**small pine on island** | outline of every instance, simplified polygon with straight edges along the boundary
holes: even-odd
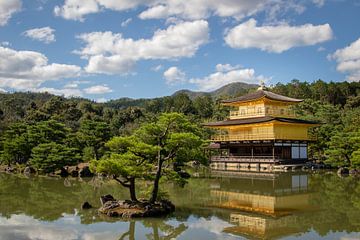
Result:
[[[260,170],[269,170],[279,166],[302,166],[308,159],[308,152],[307,147],[309,141],[316,141],[315,137],[311,135],[309,129],[320,125],[319,123],[305,120],[297,119],[292,106],[304,100],[287,97],[266,91],[263,84],[257,91],[234,99],[222,101],[222,105],[234,107],[236,111],[230,111],[230,116],[225,121],[205,123],[205,126],[216,129],[219,134],[212,136],[210,146],[211,152],[210,165],[212,169],[216,170],[237,171]]]

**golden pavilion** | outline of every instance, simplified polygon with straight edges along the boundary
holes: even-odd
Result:
[[[234,171],[253,168],[258,169],[270,169],[277,165],[300,165],[304,163],[308,160],[308,142],[316,139],[310,133],[310,128],[320,125],[315,122],[296,118],[293,106],[303,101],[302,99],[297,99],[284,96],[267,91],[262,85],[257,91],[234,99],[221,101],[223,105],[233,107],[234,109],[226,120],[218,122],[211,122],[204,125],[218,130],[219,134],[212,136],[210,148],[217,150],[215,155],[211,156],[211,167],[220,170],[232,170]]]

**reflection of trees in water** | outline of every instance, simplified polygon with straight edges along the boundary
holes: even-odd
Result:
[[[71,178],[67,179],[63,179],[42,177],[27,178],[20,176],[4,174],[0,174],[0,212],[3,216],[10,217],[11,214],[23,213],[36,219],[51,221],[59,219],[64,213],[73,214],[75,209],[80,209],[82,203],[87,201],[96,207],[100,205],[99,196],[111,192],[117,197],[120,197],[124,195],[121,188],[115,187],[111,184],[104,184],[100,187],[89,180],[80,180]],[[94,215],[94,211],[83,211],[79,210],[79,214],[82,220],[90,220]]]
[[[96,209],[91,210],[79,210],[82,202],[88,201],[96,208],[100,206],[99,196],[110,193],[116,198],[120,199],[128,196],[126,189],[121,188],[115,183],[99,180],[80,180],[72,178],[66,179],[35,177],[29,179],[19,175],[0,174],[0,214],[8,218],[13,214],[22,213],[40,220],[53,221],[62,217],[63,213],[74,214],[74,209],[78,209],[78,213],[82,224],[89,224],[102,221],[110,222],[120,220],[115,218],[110,218],[96,213]],[[309,175],[309,182],[308,191],[311,192],[310,204],[315,207],[320,207],[319,211],[309,213],[301,212],[296,212],[296,225],[305,231],[312,228],[321,235],[325,235],[331,231],[360,232],[360,180],[352,177],[342,178],[332,174]],[[242,186],[244,180],[218,179],[206,179],[190,179],[189,184],[183,188],[179,188],[171,184],[167,186],[171,199],[177,207],[173,217],[180,222],[186,222],[189,216],[206,217],[216,216],[228,222],[231,210],[206,207],[206,203],[213,200],[209,190],[213,188],[225,190],[237,189],[239,192],[251,190],[249,184]],[[146,221],[142,220],[143,224],[152,228],[154,225],[154,231],[147,238],[152,239],[165,239],[160,237],[159,230],[171,236],[172,232],[176,233],[177,229],[166,230],[166,221],[159,219],[150,219]],[[264,183],[259,184],[254,180],[253,190],[258,189],[258,194],[272,194],[270,190],[262,191]],[[280,182],[277,186],[283,186]],[[130,237],[130,233],[124,237]]]
[[[312,199],[312,204],[319,206],[322,210],[311,215],[309,220],[311,220],[313,229],[323,236],[332,231],[337,231],[360,232],[360,183],[359,179],[351,177],[341,178],[334,174],[329,174],[325,175],[313,175],[310,179],[310,189],[316,193]]]
[[[152,233],[146,234],[146,238],[150,240],[166,240],[175,239],[188,228],[182,223],[177,226],[176,227],[166,223],[164,220],[160,219],[151,219],[149,220],[145,220],[141,221],[144,226],[152,229]],[[120,240],[124,240],[126,239],[131,240],[135,240],[136,238],[135,234],[136,230],[136,221],[132,220],[129,223],[129,230],[121,235],[119,239]]]

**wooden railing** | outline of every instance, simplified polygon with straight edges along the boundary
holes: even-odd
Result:
[[[255,111],[246,110],[244,111],[230,111],[230,119],[236,119],[249,118],[267,116],[286,117],[287,117],[291,118],[296,117],[295,111],[291,109],[267,109],[264,107],[260,107],[262,108],[256,108]]]
[[[272,132],[262,132],[264,133],[250,134],[229,134],[215,135],[211,137],[211,140],[216,142],[237,141],[258,140],[273,140],[277,139],[282,140],[308,140],[313,141],[317,139],[316,136],[309,134],[305,137],[298,137],[291,139],[286,139],[288,138],[283,139],[280,137],[274,136],[276,135]]]
[[[270,162],[272,163],[280,161],[278,156],[213,156],[210,158],[211,162],[252,162],[256,163],[263,162]]]
[[[231,134],[215,135],[210,138],[214,141],[233,141],[252,140],[270,140],[274,139],[274,133],[272,132],[263,132],[265,133],[252,134],[248,133],[250,134],[243,133],[245,134]]]

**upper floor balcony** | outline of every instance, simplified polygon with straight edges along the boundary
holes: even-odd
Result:
[[[234,111],[230,111],[230,119],[234,119],[251,118],[269,116],[277,117],[294,118],[296,117],[295,111],[293,109],[285,108],[275,108],[277,109],[266,107],[258,107],[254,108],[251,108],[238,110]]]
[[[250,133],[228,134],[223,134],[215,135],[211,136],[211,140],[214,142],[226,142],[239,141],[260,140],[297,140],[314,141],[317,139],[316,136],[309,131],[306,135],[303,135],[291,136],[287,134],[276,134],[275,132],[271,131],[264,131],[264,132],[253,134],[255,133]]]

